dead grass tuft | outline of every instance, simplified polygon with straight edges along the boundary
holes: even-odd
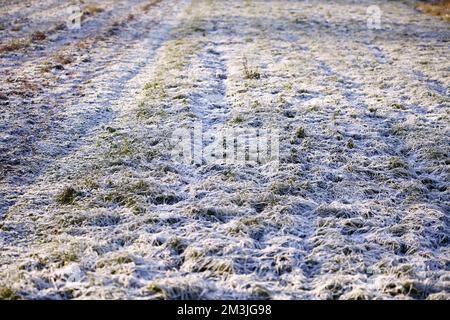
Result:
[[[85,7],[83,11],[83,16],[91,16],[95,15],[104,11],[104,9],[95,5],[89,5]]]
[[[11,40],[4,44],[0,46],[0,53],[6,53],[15,51],[26,48],[30,46],[30,41],[26,39],[13,39],[15,40]]]
[[[67,65],[72,63],[74,61],[73,57],[67,54],[63,53],[59,53],[54,56],[54,61],[59,64],[63,65]]]
[[[444,0],[434,3],[419,3],[415,8],[422,12],[428,14],[441,17],[444,20],[450,22],[450,0]]]
[[[34,31],[36,32],[32,33],[31,38],[34,41],[42,41],[46,39],[46,34],[44,32],[40,31]]]

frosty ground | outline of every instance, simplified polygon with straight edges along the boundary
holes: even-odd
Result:
[[[53,299],[133,298],[138,299],[450,299],[449,94],[449,25],[443,20],[414,11],[414,1],[258,1],[180,0],[164,1],[116,0],[89,2],[79,31],[65,27],[67,1],[0,1],[0,298]],[[280,162],[277,172],[263,165],[226,163],[184,164],[172,160],[171,134],[178,128],[190,128],[200,120],[206,130],[213,128],[244,128],[277,129],[280,133]],[[376,4],[382,11],[381,30],[367,29],[367,8]]]

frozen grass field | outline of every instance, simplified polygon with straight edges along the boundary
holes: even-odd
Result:
[[[450,299],[450,95],[450,23],[444,18],[415,10],[416,1],[234,0],[126,0],[88,1],[82,5],[81,29],[67,28],[69,0],[0,0],[0,299]],[[205,130],[240,128],[279,130],[279,170],[267,165],[222,162],[194,165],[173,161],[171,135],[178,128],[189,128],[200,121]],[[380,29],[368,29],[368,7],[375,5],[381,12]]]

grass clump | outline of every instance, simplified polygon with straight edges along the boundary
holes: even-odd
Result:
[[[36,32],[32,33],[31,38],[34,41],[42,41],[46,39],[47,38],[45,33],[41,31],[34,31]]]
[[[262,212],[268,207],[269,207],[273,206],[277,204],[279,200],[278,196],[276,195],[273,192],[271,193],[253,194],[253,198],[250,203],[257,213],[261,213]]]
[[[248,61],[247,58],[244,57],[243,62],[243,66],[245,79],[260,79],[261,77],[261,75],[259,71],[255,68],[253,68],[248,65]]]
[[[163,85],[159,82],[150,82],[145,84],[144,89],[145,93],[147,97],[158,98],[163,98],[167,97],[167,94],[165,89]]]
[[[151,294],[155,294],[162,295],[164,294],[164,290],[155,284],[152,283],[148,285],[147,289]]]
[[[175,300],[200,300],[204,295],[205,289],[203,286],[199,285],[193,281],[190,277],[185,277],[183,278],[179,278],[167,280],[159,280],[159,281],[150,283],[147,287],[147,291],[151,294],[155,296],[156,299]]]
[[[204,259],[200,259],[198,265],[194,267],[191,271],[196,272],[209,272],[216,275],[222,275],[233,274],[234,272],[234,268],[232,262],[223,260],[217,260],[213,258],[209,257]]]
[[[175,237],[171,239],[170,239],[168,243],[168,246],[172,249],[178,254],[182,254],[184,252],[187,247],[187,245],[179,238]]]
[[[244,122],[242,121],[244,121],[242,117],[238,116],[234,117],[231,121],[231,123],[236,124],[240,124]]]
[[[268,300],[271,298],[271,294],[270,293],[267,289],[262,286],[258,285],[256,285],[252,290],[254,295],[259,299],[264,300]]]
[[[116,261],[119,264],[128,264],[134,262],[133,258],[129,256],[121,256],[117,258]]]
[[[15,291],[8,287],[0,287],[0,300],[19,300],[20,298],[16,293]]]
[[[348,149],[352,149],[355,148],[355,143],[354,145],[353,139],[350,138],[347,143],[347,147]]]
[[[183,199],[175,194],[169,193],[164,193],[159,195],[154,196],[151,200],[152,203],[158,205],[171,205],[176,203],[182,200]]]
[[[41,74],[47,73],[51,71],[53,67],[52,63],[48,61],[43,62],[39,67],[39,70]]]
[[[55,263],[59,267],[63,267],[68,265],[74,262],[78,261],[79,257],[77,253],[75,251],[70,250],[66,251],[56,252],[51,255],[49,263],[50,262]]]
[[[58,203],[63,204],[73,204],[77,196],[81,195],[80,194],[77,190],[70,186],[66,186],[61,193],[57,195],[56,200]]]
[[[57,63],[62,65],[66,65],[70,64],[74,61],[73,57],[69,56],[68,54],[60,53],[54,56],[54,61]]]
[[[396,296],[401,295],[409,296],[416,299],[423,299],[427,296],[429,292],[425,286],[417,282],[406,280],[407,281],[390,283],[385,287],[385,292],[392,296]]]
[[[406,163],[399,158],[397,157],[391,157],[393,158],[389,159],[388,164],[390,169],[405,168],[405,169],[409,166]]]
[[[305,129],[303,127],[299,127],[296,131],[295,134],[296,138],[300,139],[304,139],[306,136]]]
[[[390,129],[390,133],[393,135],[397,136],[401,136],[407,134],[407,127],[405,125],[401,124],[397,124],[391,127],[393,128]]]
[[[104,11],[104,9],[95,5],[87,5],[83,10],[81,19],[83,20],[87,18],[85,17],[93,16]]]
[[[392,103],[394,104],[391,104],[391,107],[398,110],[405,110],[407,109],[404,105],[396,103]]]
[[[4,44],[0,46],[0,53],[6,53],[15,51],[26,48],[27,47],[30,45],[30,41],[26,39],[13,39]]]
[[[228,217],[237,215],[236,214],[236,212],[224,208],[216,207],[205,207],[199,206],[201,207],[195,207],[190,209],[190,214],[198,218],[202,218],[210,220],[225,221],[226,221]]]

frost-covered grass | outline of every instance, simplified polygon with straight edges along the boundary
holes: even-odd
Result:
[[[111,115],[76,133],[77,147],[59,156],[8,205],[2,201],[5,212],[0,224],[0,298],[35,298],[274,299],[450,299],[449,246],[449,121],[448,32],[443,21],[418,14],[406,3],[379,1],[386,24],[384,30],[368,32],[365,14],[370,1],[196,1],[180,3],[180,13],[166,29],[171,31],[154,40],[160,44],[139,70],[125,81],[119,95],[95,102],[99,108],[110,108]],[[280,166],[275,173],[265,167],[222,163],[197,166],[172,162],[170,136],[178,128],[189,128],[201,120],[205,131],[214,128],[275,128],[280,130]],[[0,191],[13,194],[10,181]],[[147,47],[133,49],[143,53]],[[70,119],[78,119],[74,110]]]

